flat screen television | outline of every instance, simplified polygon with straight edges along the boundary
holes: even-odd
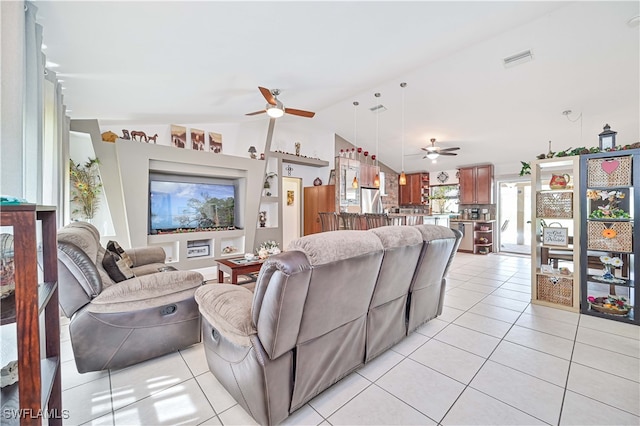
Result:
[[[237,182],[233,179],[159,174],[151,174],[149,181],[149,233],[153,234],[185,231],[204,230],[235,229],[236,207],[235,199],[237,190]]]

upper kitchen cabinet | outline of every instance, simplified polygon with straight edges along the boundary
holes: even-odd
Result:
[[[460,200],[460,204],[493,204],[493,177],[494,169],[492,164],[488,164],[469,167],[459,168]]]
[[[422,189],[424,185],[428,190],[429,182],[429,174],[415,173],[415,174],[406,174],[407,181],[406,185],[399,185],[399,206],[415,206],[428,204],[428,199],[422,195],[428,193]]]

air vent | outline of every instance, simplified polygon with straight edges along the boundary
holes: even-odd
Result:
[[[387,109],[384,105],[380,104],[370,108],[370,111],[373,112],[378,112],[378,113],[386,111]]]
[[[533,59],[532,50],[527,50],[505,58],[504,57],[503,61],[505,68],[512,67],[523,63],[531,61]]]

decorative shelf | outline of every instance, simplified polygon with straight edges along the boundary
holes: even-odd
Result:
[[[307,166],[316,167],[328,167],[330,162],[323,160],[317,159],[300,156],[284,153],[271,151],[269,154],[270,157],[277,158],[281,159],[283,162],[288,163]]]

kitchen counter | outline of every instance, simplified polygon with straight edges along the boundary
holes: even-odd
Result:
[[[442,214],[432,215],[424,213],[390,213],[387,215],[391,218],[406,218],[406,224],[410,225],[419,224],[432,224],[444,226],[449,226],[449,214]]]

